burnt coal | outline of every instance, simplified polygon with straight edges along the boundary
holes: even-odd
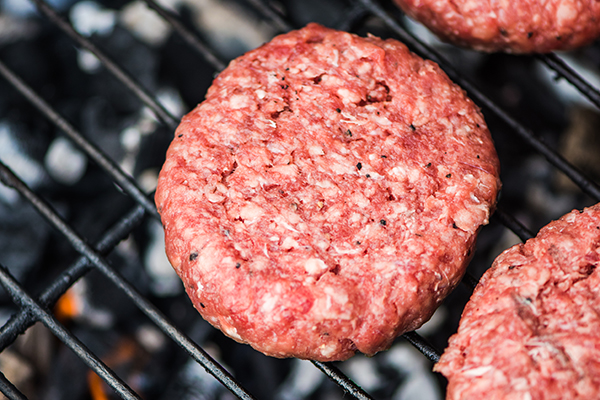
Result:
[[[79,48],[49,20],[16,0],[0,0],[0,58],[90,141],[98,147],[151,194],[174,131],[157,119],[137,97],[101,65],[95,56]],[[145,399],[232,399],[234,395],[153,324],[116,285],[98,272],[90,272],[64,294],[52,310],[62,323]],[[4,79],[0,77],[0,160],[50,203],[68,223],[90,243],[94,244],[136,204],[101,168],[86,157],[59,130]],[[298,399],[325,400],[344,397],[343,391],[308,361],[272,359],[230,340],[201,319],[184,294],[182,286],[165,258],[159,221],[146,219],[107,256],[109,264],[176,325],[222,364],[257,398],[284,400]],[[83,2],[55,0],[58,10],[163,104],[177,119],[201,101],[217,71],[168,26],[152,18],[142,4],[119,0]],[[590,138],[575,131],[597,125],[598,111],[589,111],[590,103],[557,82],[536,57],[488,55],[444,45],[417,24],[404,18],[391,3],[383,5],[401,24],[418,35],[479,86],[493,100],[556,149],[580,143],[565,153],[576,162]],[[557,178],[556,169],[490,110],[483,110],[500,155],[504,185],[500,203],[504,209],[534,230],[573,208],[589,205],[594,201]],[[76,250],[15,191],[0,184],[0,260],[26,289],[36,296],[79,257]],[[226,61],[266,41],[279,29],[245,1],[171,0],[164,3],[181,13],[183,24],[204,40],[220,58]],[[377,399],[443,399],[444,379],[431,372],[431,363],[400,338],[389,351],[370,358],[358,356],[337,366]],[[18,352],[16,364],[25,363],[24,379],[14,383],[33,399],[117,399],[115,392],[85,366],[81,359],[56,339],[45,344],[51,369]],[[353,8],[353,2],[341,0],[315,1],[268,1],[293,27],[314,21],[364,34],[369,32],[385,37],[394,37],[394,31],[364,8]],[[449,336],[456,331],[461,312],[472,291],[462,284],[444,303],[431,321],[419,331],[439,350],[445,347]],[[481,231],[476,252],[468,271],[477,278],[488,268],[496,255],[519,239],[494,219]],[[593,82],[599,79],[600,51],[599,43],[571,54]],[[10,315],[15,309],[5,291],[0,289],[0,316]],[[597,163],[587,154],[584,168],[597,174]],[[12,29],[3,29],[9,19]]]

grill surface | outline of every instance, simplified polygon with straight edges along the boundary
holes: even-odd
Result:
[[[103,180],[110,179],[129,199],[117,192],[120,204],[104,215],[105,208],[84,196],[84,208],[96,208],[93,214],[103,221],[94,229],[70,216],[61,216],[60,201],[72,194],[65,187],[61,193],[41,189],[31,190],[20,177],[23,172],[16,168],[12,172],[0,157],[0,179],[5,186],[15,189],[27,201],[14,207],[21,209],[31,206],[58,232],[59,247],[71,246],[76,251],[64,259],[37,266],[34,278],[19,280],[10,265],[0,265],[0,279],[16,310],[0,331],[0,350],[4,350],[37,322],[41,322],[122,398],[142,398],[137,393],[74,334],[58,321],[51,311],[59,298],[82,277],[87,275],[100,276],[129,303],[124,308],[133,305],[174,343],[183,349],[178,359],[194,359],[236,396],[245,399],[256,398],[249,390],[191,338],[177,314],[159,299],[139,290],[129,271],[117,262],[107,261],[110,254],[121,241],[139,231],[140,227],[158,217],[151,198],[122,166],[96,144],[101,138],[82,133],[68,120],[79,121],[78,111],[67,108],[58,112],[57,104],[64,104],[60,87],[48,90],[47,84],[58,85],[47,72],[48,81],[33,80],[32,86],[14,72],[22,61],[12,57],[9,49],[0,47],[0,73],[10,89],[10,96],[19,96],[30,103],[18,101],[9,107],[0,102],[0,120],[16,109],[26,115],[33,114],[42,116],[77,145],[95,165],[94,169]],[[506,226],[522,240],[534,236],[534,231],[520,223],[513,215],[525,220],[536,229],[570,209],[571,205],[556,209],[554,215],[538,216],[526,203],[523,186],[532,182],[518,177],[527,161],[543,159],[544,171],[549,164],[569,177],[581,189],[570,196],[578,208],[600,200],[600,187],[557,153],[558,134],[564,127],[552,125],[561,118],[555,118],[554,99],[544,104],[543,94],[533,98],[534,112],[525,101],[509,102],[510,90],[529,78],[518,75],[503,77],[503,67],[515,64],[528,73],[540,64],[552,70],[557,79],[567,80],[593,105],[600,108],[600,93],[556,54],[531,57],[514,57],[503,55],[482,55],[433,42],[426,35],[413,36],[412,25],[388,2],[378,3],[370,0],[309,2],[303,8],[292,2],[283,1],[273,4],[260,0],[249,0],[240,4],[249,14],[267,24],[273,32],[283,32],[303,25],[313,19],[330,27],[364,34],[369,31],[378,35],[396,37],[421,56],[438,62],[451,78],[466,90],[474,101],[482,107],[497,145],[503,168],[504,193],[492,223],[482,231],[478,251],[461,288],[447,300],[447,306],[454,310],[454,329],[462,306],[497,249],[493,244]],[[108,73],[106,79],[126,89],[153,113],[160,123],[153,135],[163,151],[179,119],[159,102],[152,90],[124,67],[118,58],[113,59],[93,40],[79,34],[66,19],[43,0],[33,0],[44,20],[43,24],[60,46],[76,46],[94,53]],[[145,0],[173,29],[178,40],[186,45],[176,49],[203,57],[197,70],[210,81],[211,74],[224,68],[226,63],[218,49],[206,44],[186,13],[176,14],[163,8],[152,0]],[[361,399],[374,398],[344,375],[334,364],[314,362],[315,366],[351,396]],[[432,338],[434,345],[414,331],[402,336],[434,363],[452,331],[446,330],[441,338]],[[1,373],[0,389],[10,400],[27,398]],[[596,45],[575,54],[599,67],[600,48]],[[97,190],[86,186],[82,190],[92,198]],[[199,89],[192,100],[201,101],[203,93]],[[543,91],[536,81],[530,89]],[[310,12],[311,7],[320,8],[318,12]],[[109,183],[100,185],[104,189],[111,187]],[[234,368],[235,376],[243,374]],[[116,9],[124,4],[111,4]],[[55,273],[47,274],[51,267]]]

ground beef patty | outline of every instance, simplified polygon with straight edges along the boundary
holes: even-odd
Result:
[[[600,204],[580,212],[574,211],[543,228],[535,238],[507,250],[498,257],[489,271],[485,273],[464,311],[457,334],[450,339],[450,344],[435,369],[443,373],[449,380],[447,399],[529,399],[533,400],[566,399],[600,399],[600,270]]]
[[[229,336],[272,356],[332,360],[348,358],[357,350],[370,355],[388,346],[399,333],[419,327],[460,279],[471,254],[478,228],[486,223],[499,189],[497,156],[484,121],[476,106],[432,63],[418,58],[399,42],[371,37],[363,38],[310,23],[306,28],[276,37],[271,42],[236,59],[215,80],[204,102],[183,119],[169,148],[155,198],[165,227],[167,256],[182,279],[192,301],[204,318]]]
[[[496,51],[503,51],[515,53],[544,53],[556,50],[567,50],[588,44],[600,36],[600,0],[510,0],[490,1],[456,0],[394,0],[409,15],[425,25],[444,40],[460,45],[491,52]]]

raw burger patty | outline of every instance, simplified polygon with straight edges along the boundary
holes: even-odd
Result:
[[[474,104],[432,63],[418,58],[397,41],[358,37],[310,23],[306,28],[276,37],[271,42],[233,61],[215,80],[204,102],[183,119],[169,148],[155,198],[165,227],[167,255],[184,283],[191,300],[204,318],[235,340],[249,344],[267,355],[325,360],[346,359],[358,350],[369,355],[388,347],[398,334],[421,326],[461,278],[471,254],[478,228],[487,222],[499,188],[497,156],[483,118]]]
[[[449,346],[435,368],[449,379],[447,399],[529,399],[533,400],[566,399],[600,399],[600,270],[600,204],[580,212],[574,211],[544,227],[535,238],[506,250],[495,261],[490,270],[485,273],[463,313],[458,333],[451,338]]]
[[[544,53],[556,50],[567,50],[588,44],[600,36],[600,0],[510,0],[490,1],[458,0],[394,0],[407,14],[425,25],[444,40],[460,45],[491,52],[496,51],[504,51],[514,53]]]

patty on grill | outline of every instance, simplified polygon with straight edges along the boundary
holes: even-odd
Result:
[[[447,399],[600,399],[600,267],[600,208],[600,204],[581,211],[573,211],[543,228],[535,238],[504,251],[484,275],[464,311],[457,334],[451,337],[449,345],[435,369],[445,375],[449,381]]]
[[[420,59],[398,41],[356,36],[311,24],[303,29],[285,34],[235,60],[215,80],[203,102],[180,122],[159,178],[156,201],[165,228],[167,255],[184,283],[191,300],[202,316],[229,336],[268,355],[328,361],[346,359],[358,351],[371,354],[388,347],[396,336],[427,321],[441,301],[458,283],[471,256],[477,231],[487,222],[499,188],[499,165],[492,141],[480,111],[434,63]]]
[[[557,50],[570,50],[590,43],[600,36],[600,0],[521,0],[511,1],[435,0],[394,0],[408,15],[422,23],[444,40],[456,44],[489,52],[500,51],[515,53],[545,53]]]

